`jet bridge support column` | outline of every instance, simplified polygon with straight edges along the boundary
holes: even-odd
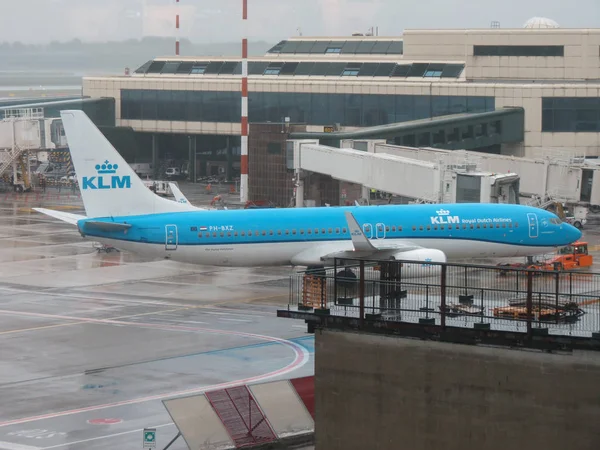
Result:
[[[382,262],[380,265],[380,282],[379,286],[380,306],[380,312],[388,311],[394,314],[400,314],[399,310],[401,306],[401,300],[407,296],[407,291],[402,289],[401,283],[402,281],[402,263],[393,261],[395,262]]]
[[[159,171],[159,161],[158,163],[159,158],[158,139],[158,135],[154,133],[153,135],[152,133],[152,160],[153,178],[157,180],[160,176]]]
[[[296,174],[296,182],[295,207],[304,207],[304,181],[302,178],[302,171],[297,169]]]

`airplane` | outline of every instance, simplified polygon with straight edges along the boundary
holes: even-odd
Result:
[[[82,237],[110,246],[151,257],[196,264],[220,266],[306,266],[310,268],[320,268],[333,265],[334,258],[415,261],[427,272],[428,263],[469,258],[532,256],[545,253],[577,241],[582,235],[578,229],[562,221],[553,213],[529,206],[505,204],[436,204],[258,209],[254,210],[199,210],[191,205],[162,198],[148,190],[135,173],[83,111],[62,111],[61,115],[77,176],[86,216],[40,208],[34,210],[77,226]]]

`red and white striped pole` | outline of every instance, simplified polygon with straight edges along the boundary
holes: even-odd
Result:
[[[179,57],[180,51],[180,13],[179,6],[180,0],[176,0],[176,36],[175,51],[175,55]]]
[[[243,4],[242,13],[242,28],[243,32],[242,41],[242,74],[241,97],[241,167],[240,190],[240,201],[244,203],[248,201],[248,63],[247,59],[248,55],[247,24],[248,9],[247,6],[247,0],[242,0]]]

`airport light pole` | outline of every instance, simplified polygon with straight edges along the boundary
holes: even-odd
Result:
[[[248,201],[248,63],[247,59],[248,55],[247,24],[248,11],[247,0],[242,0],[242,28],[243,32],[242,39],[242,73],[241,96],[241,152],[240,195],[240,202],[244,203]]]

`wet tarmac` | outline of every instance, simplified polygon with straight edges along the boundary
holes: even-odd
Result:
[[[80,201],[75,197],[48,202],[7,199],[0,200],[0,350],[0,449],[7,450],[119,448],[136,450],[142,446],[142,428],[157,427],[157,448],[164,448],[177,432],[161,400],[234,384],[307,376],[313,373],[314,340],[303,323],[276,318],[275,309],[287,305],[289,268],[236,269],[186,265],[167,261],[144,260],[127,253],[98,253],[91,243],[83,240],[73,227],[31,211],[32,205],[83,213]],[[188,448],[179,439],[170,449]]]

